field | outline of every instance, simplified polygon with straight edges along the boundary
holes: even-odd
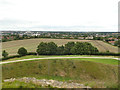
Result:
[[[98,88],[103,87],[101,88],[110,87],[108,88],[114,87],[112,88],[117,87],[118,73],[118,61],[113,59],[94,59],[82,58],[78,59],[72,58],[74,59],[53,59],[39,60],[23,62],[12,63],[8,64],[4,64],[2,65],[3,73],[2,72],[3,79],[15,78],[30,77],[34,77],[40,79],[50,79],[62,81],[67,81],[71,80],[74,82],[80,83],[86,85],[87,85],[94,88]],[[23,57],[26,58],[30,58],[28,57]]]
[[[111,52],[118,53],[118,48],[109,44],[106,43],[102,41],[94,40],[80,40],[66,39],[28,39],[24,40],[18,40],[14,41],[4,42],[2,44],[2,49],[7,51],[9,54],[9,55],[13,55],[17,54],[18,49],[21,47],[25,47],[28,51],[29,52],[35,52],[37,47],[40,42],[54,42],[59,45],[63,45],[67,43],[68,42],[74,41],[75,42],[88,42],[92,44],[93,46],[97,47],[100,52],[105,52],[109,50]]]

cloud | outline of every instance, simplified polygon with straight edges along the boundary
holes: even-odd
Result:
[[[117,8],[118,0],[57,0],[59,1],[55,0],[0,0],[0,30],[18,29],[25,30],[55,30],[68,30],[73,31],[71,30],[86,31],[117,31],[117,22],[118,18],[117,17],[118,13]]]
[[[117,25],[114,25],[110,27],[103,26],[99,26],[95,25],[95,26],[87,24],[85,25],[75,25],[65,26],[67,25],[63,26],[65,25],[59,26],[61,25],[57,26],[59,25],[41,25],[39,22],[35,21],[27,21],[23,20],[11,19],[4,19],[0,20],[0,29],[1,31],[6,30],[30,30],[35,31],[33,30],[40,31],[99,31],[97,32],[102,31],[104,32],[105,31],[111,32],[109,31],[114,31],[116,30],[117,32]]]
[[[23,24],[28,24],[33,22],[31,21],[26,21],[14,19],[4,19],[0,20],[0,25],[10,25]]]
[[[14,3],[9,2],[11,1],[5,0],[0,0],[0,5],[12,5]]]

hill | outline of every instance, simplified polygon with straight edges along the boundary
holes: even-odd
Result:
[[[117,87],[118,73],[118,66],[116,65],[112,65],[100,63],[88,61],[82,61],[75,59],[53,59],[47,60],[41,60],[25,62],[19,62],[15,63],[7,64],[2,65],[3,73],[2,72],[3,79],[17,78],[28,77],[34,77],[38,79],[53,79],[61,81],[72,81],[78,83],[79,83],[90,86],[91,87],[97,88],[100,87],[104,88],[107,87]]]

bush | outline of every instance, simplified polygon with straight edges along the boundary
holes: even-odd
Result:
[[[23,47],[22,47],[18,49],[18,53],[20,56],[24,56],[27,55],[27,50]]]
[[[22,56],[18,55],[13,55],[15,56],[11,56],[3,58],[2,57],[2,61],[9,59],[20,57]]]
[[[35,52],[28,52],[27,55],[37,55],[37,53]]]
[[[5,59],[8,55],[8,53],[4,50],[3,49],[2,55]]]

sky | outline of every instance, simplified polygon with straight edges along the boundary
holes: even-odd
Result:
[[[23,30],[32,31],[69,31],[88,32],[117,32],[118,30],[118,4],[119,0],[0,0],[0,31],[7,30],[16,30],[25,31]]]

